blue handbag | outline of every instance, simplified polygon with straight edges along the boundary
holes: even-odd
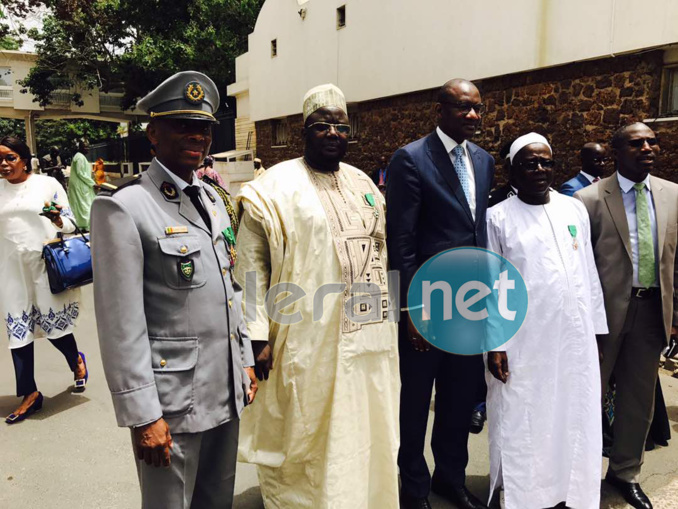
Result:
[[[51,294],[58,294],[68,289],[80,287],[93,281],[91,251],[89,240],[89,235],[85,235],[76,225],[77,236],[64,238],[62,234],[58,234],[58,238],[46,244],[43,249],[43,257],[45,261]]]

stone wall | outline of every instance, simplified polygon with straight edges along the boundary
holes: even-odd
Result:
[[[579,150],[584,143],[591,141],[607,143],[618,126],[657,116],[661,90],[663,50],[583,62],[484,80],[478,84],[487,108],[479,134],[473,140],[497,158],[501,145],[516,136],[533,130],[545,135],[552,143],[558,164],[556,179],[557,185],[574,176],[580,169]],[[437,89],[360,103],[355,109],[360,116],[360,130],[357,143],[350,143],[346,161],[370,173],[375,170],[382,155],[389,158],[398,148],[431,132],[435,126],[435,100]],[[287,147],[271,148],[271,125],[269,121],[257,122],[257,153],[267,168],[283,160],[300,156],[304,150],[301,135],[302,115],[288,117],[291,135]],[[678,182],[678,120],[652,124],[660,138],[662,151],[657,175]],[[500,168],[496,178],[498,185],[506,181]]]

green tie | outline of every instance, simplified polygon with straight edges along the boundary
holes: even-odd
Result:
[[[639,252],[638,278],[640,283],[643,287],[648,288],[655,282],[655,259],[649,209],[647,198],[644,192],[645,183],[638,183],[633,186],[636,191],[636,212]]]

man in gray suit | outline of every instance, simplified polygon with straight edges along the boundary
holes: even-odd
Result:
[[[634,123],[618,130],[611,140],[617,171],[594,186],[586,187],[575,194],[586,206],[591,222],[591,240],[604,295],[609,334],[597,337],[602,358],[601,375],[604,392],[611,377],[616,381],[614,440],[606,481],[617,489],[631,506],[638,509],[652,509],[652,504],[638,483],[646,439],[652,418],[660,353],[671,336],[676,337],[678,322],[678,267],[676,253],[678,222],[678,185],[651,175],[660,152],[658,138],[646,124]]]
[[[146,132],[157,153],[147,173],[103,187],[105,191],[95,200],[92,212],[92,240],[95,304],[102,358],[119,426],[131,428],[144,508],[226,508],[232,505],[240,412],[245,405],[253,401],[256,390],[251,346],[241,313],[241,289],[230,273],[235,259],[234,235],[222,200],[193,174],[209,151],[219,96],[216,86],[205,74],[189,71],[173,75],[137,104],[152,117]]]

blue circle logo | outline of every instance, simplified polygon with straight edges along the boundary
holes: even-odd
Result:
[[[408,289],[407,304],[412,322],[420,333],[432,346],[454,354],[471,355],[483,353],[500,347],[512,338],[521,327],[527,313],[528,297],[526,285],[520,273],[508,260],[489,250],[468,247],[453,249],[442,252],[428,260],[416,273]]]

